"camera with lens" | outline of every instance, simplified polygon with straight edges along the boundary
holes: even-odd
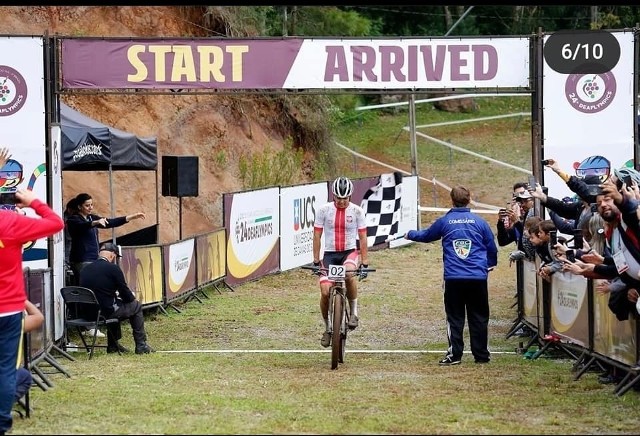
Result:
[[[15,192],[2,192],[4,193],[0,193],[0,204],[5,205],[14,205],[18,203],[18,201],[16,197]]]

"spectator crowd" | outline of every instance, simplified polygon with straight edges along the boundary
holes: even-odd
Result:
[[[496,227],[499,246],[506,246],[515,242],[516,248],[509,256],[511,264],[524,258],[531,261],[540,260],[537,274],[549,283],[553,275],[561,271],[594,279],[595,291],[601,295],[608,295],[608,306],[619,321],[640,317],[640,172],[631,167],[582,169],[579,174],[571,175],[562,170],[554,159],[548,159],[543,163],[563,180],[575,196],[559,199],[551,196],[546,188],[537,183],[518,182],[513,185],[512,200],[499,213]],[[622,378],[611,368],[599,377],[600,383],[615,383]],[[549,218],[541,219],[541,210],[536,210],[535,200],[539,201],[540,209],[544,208]],[[518,335],[525,336],[532,332],[521,329]]]

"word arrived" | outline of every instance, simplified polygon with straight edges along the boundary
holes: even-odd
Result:
[[[414,45],[403,47],[394,45],[373,47],[365,46],[350,46],[350,54],[345,53],[345,46],[326,46],[327,59],[324,80],[328,82],[338,81],[343,82],[355,81],[386,82],[396,81],[403,82],[414,82],[419,80],[442,81],[446,65],[449,76],[445,79],[453,81],[463,81],[472,80],[476,81],[491,80],[496,76],[498,68],[498,56],[495,47],[485,44],[470,45],[466,44],[455,44],[441,45]]]

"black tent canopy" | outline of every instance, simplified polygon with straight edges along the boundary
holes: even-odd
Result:
[[[115,214],[112,173],[114,171],[128,170],[157,171],[157,137],[143,138],[101,123],[77,111],[60,101],[60,115],[62,171],[108,171],[110,192],[111,216]],[[156,175],[156,224],[158,211],[157,198],[157,172]],[[112,228],[114,240],[116,231]]]
[[[63,158],[62,163],[62,170],[83,171],[118,170],[157,170],[157,137],[141,138],[135,135],[101,123],[73,109],[60,101],[61,146]]]

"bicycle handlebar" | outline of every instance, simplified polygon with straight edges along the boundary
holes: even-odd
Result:
[[[328,272],[328,268],[324,267],[309,265],[304,265],[300,267],[303,269],[311,270],[313,274],[319,275],[322,273],[326,273]],[[360,267],[355,270],[351,271],[346,271],[354,274],[359,275],[362,273],[374,272],[377,270],[373,268],[362,268]]]

